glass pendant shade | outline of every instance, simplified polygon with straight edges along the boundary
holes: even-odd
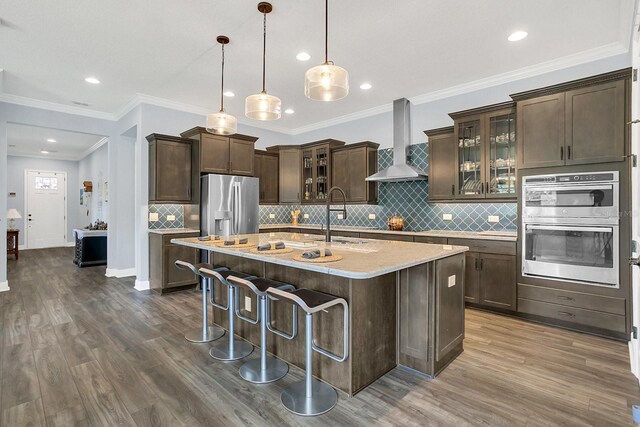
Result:
[[[247,97],[245,103],[245,114],[248,118],[265,121],[281,119],[281,101],[278,97],[264,93],[252,95]]]
[[[347,96],[349,92],[348,73],[344,68],[328,63],[313,67],[305,72],[305,96],[313,100],[326,101],[333,101],[341,99]]]
[[[227,114],[222,110],[217,113],[211,113],[207,115],[206,124],[206,130],[211,133],[218,135],[232,135],[237,133],[237,120],[234,116]]]

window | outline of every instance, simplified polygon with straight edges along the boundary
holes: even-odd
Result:
[[[35,178],[35,190],[58,190],[58,177],[41,177],[39,176]]]

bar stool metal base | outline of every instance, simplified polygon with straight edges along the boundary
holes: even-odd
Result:
[[[209,353],[212,358],[223,361],[229,361],[242,359],[252,353],[253,349],[253,345],[243,340],[234,339],[232,352],[230,348],[229,342],[218,342],[210,349]],[[230,339],[233,339],[231,334]]]
[[[209,326],[204,333],[202,328],[193,329],[185,334],[185,339],[190,342],[197,343],[201,343],[210,342],[218,339],[225,335],[225,330],[217,326]]]
[[[247,381],[256,384],[263,384],[275,381],[283,377],[288,373],[289,367],[286,363],[278,359],[271,357],[267,357],[266,362],[266,370],[261,370],[261,362],[260,358],[249,361],[241,366],[239,370],[240,376]]]
[[[306,398],[306,385],[305,380],[291,385],[284,390],[281,395],[281,402],[285,408],[295,414],[302,416],[315,416],[323,414],[329,411],[336,405],[338,396],[334,388],[324,383],[314,379],[312,382],[312,398]]]

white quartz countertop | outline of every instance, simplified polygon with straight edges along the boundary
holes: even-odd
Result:
[[[267,255],[256,253],[252,253],[246,248],[239,248],[235,249],[231,246],[220,246],[220,242],[216,243],[200,241],[196,238],[189,238],[171,239],[172,243],[220,253],[312,271],[355,279],[366,279],[382,275],[468,251],[469,247],[406,242],[341,238],[345,243],[324,243],[319,236],[307,236],[296,233],[272,233],[242,235],[241,238],[248,238],[251,243],[262,244],[270,242],[282,241],[289,247],[297,246],[292,253],[277,255]],[[336,255],[340,255],[344,258],[335,262],[322,264],[302,262],[294,260],[292,256],[318,248],[328,248]],[[297,249],[301,245],[308,245],[306,249]]]
[[[196,229],[188,228],[166,228],[164,229],[148,229],[149,233],[159,234],[164,235],[176,234],[191,233],[199,233],[200,231]]]
[[[369,233],[392,234],[398,234],[416,236],[476,239],[506,241],[511,241],[515,242],[517,239],[517,231],[479,231],[481,232],[465,231],[431,230],[423,231],[393,231],[362,227],[332,226],[331,229],[335,231],[345,231]],[[322,225],[312,224],[300,224],[295,226],[290,224],[261,224],[259,230],[264,230],[284,228],[296,228],[314,230],[318,230],[322,229]]]

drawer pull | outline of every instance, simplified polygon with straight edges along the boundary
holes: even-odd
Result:
[[[558,314],[562,316],[574,317],[576,316],[572,313],[564,311],[558,311]]]
[[[557,299],[568,301],[573,301],[574,299],[574,298],[566,296],[564,296],[560,295],[562,296],[557,296]]]

